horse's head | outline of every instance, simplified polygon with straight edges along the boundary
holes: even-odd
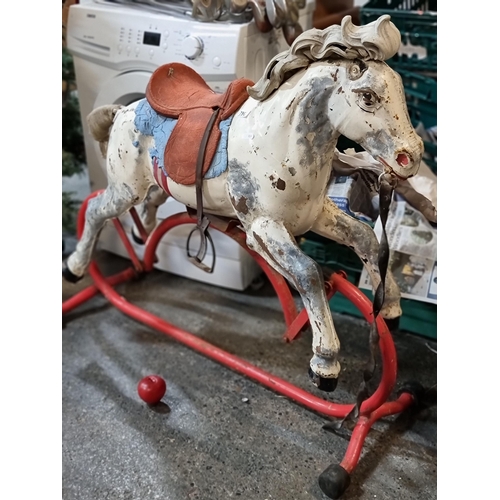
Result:
[[[401,77],[384,62],[356,60],[352,61],[338,61],[334,65],[335,78],[341,83],[330,99],[331,120],[333,127],[344,136],[359,144],[372,156],[383,164],[387,171],[405,179],[416,174],[419,168],[423,152],[423,141],[414,129],[409,117]]]
[[[390,16],[385,15],[363,27],[352,24],[350,16],[345,16],[340,26],[333,25],[324,30],[311,29],[298,36],[288,51],[281,53],[270,61],[263,76],[249,91],[252,98],[263,101],[275,92],[280,85],[301,69],[317,67],[314,63],[322,63],[328,66],[329,78],[324,79],[325,71],[320,76],[331,94],[329,100],[330,120],[333,130],[360,144],[370,154],[384,164],[386,171],[405,179],[417,173],[423,152],[423,142],[416,133],[409,118],[401,78],[384,61],[396,54],[401,44],[400,32],[390,20]],[[318,76],[315,68],[311,73],[311,77]]]

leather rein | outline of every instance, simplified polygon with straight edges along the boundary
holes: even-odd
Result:
[[[389,264],[390,250],[386,230],[386,226],[393,195],[397,184],[397,179],[389,174],[384,173],[379,176],[379,196],[380,200],[379,211],[382,228],[382,233],[379,245],[378,258],[378,264],[381,280],[375,292],[373,300],[373,320],[370,326],[369,343],[370,352],[368,361],[363,371],[363,379],[359,387],[354,408],[340,421],[329,422],[323,426],[323,429],[335,432],[341,428],[345,421],[351,418],[357,419],[360,414],[360,409],[362,404],[369,396],[368,382],[372,379],[375,372],[380,337],[376,320],[382,308],[385,298],[385,282]]]

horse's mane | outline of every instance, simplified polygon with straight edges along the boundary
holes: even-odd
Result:
[[[398,51],[401,41],[401,36],[399,31],[391,21],[389,15],[383,15],[377,20],[364,26],[355,26],[351,20],[351,16],[345,16],[342,20],[341,25],[333,25],[323,30],[313,29],[304,32],[295,39],[290,48],[274,57],[269,63],[261,79],[251,87],[248,87],[248,93],[252,98],[261,101],[268,97],[287,79],[295,72],[317,61],[336,58],[371,60],[379,60],[383,61],[393,56]]]

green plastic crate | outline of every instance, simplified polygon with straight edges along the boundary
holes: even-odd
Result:
[[[404,86],[407,105],[410,118],[415,127],[421,122],[424,126],[427,129],[437,125],[437,79],[413,72],[399,69],[398,72],[401,76]],[[437,174],[437,144],[424,141],[425,155],[424,160],[433,172]]]
[[[415,99],[435,105],[437,104],[437,82],[436,78],[427,76],[423,74],[405,70],[399,69],[397,71],[401,76],[405,89],[405,93]],[[429,124],[429,126],[435,125],[436,122]]]
[[[387,14],[391,16],[391,20],[401,33],[402,43],[425,47],[427,57],[419,58],[415,55],[397,54],[387,62],[396,69],[404,69],[412,71],[418,71],[437,72],[437,2],[430,0],[369,0],[360,10],[361,23],[365,24],[375,21],[381,16]]]
[[[347,279],[352,283],[358,286],[363,266],[361,261],[354,251],[349,248],[312,233],[308,233],[299,240],[299,245],[303,251],[317,262],[320,266],[329,268],[335,271],[343,270],[347,275]],[[400,319],[400,330],[426,337],[433,340],[437,340],[437,305],[409,299],[401,299],[401,306],[403,313]],[[359,310],[347,299],[341,293],[336,293],[329,302],[331,311],[356,317],[363,317]],[[372,301],[374,295],[368,290],[361,290]]]
[[[332,269],[336,271],[342,270],[347,274],[348,280],[357,285],[363,266],[361,261],[354,251],[347,247],[312,233],[307,233],[299,242],[299,246],[305,253],[316,261],[320,266]]]
[[[409,299],[401,298],[401,306],[403,313],[401,317],[399,326],[400,330],[419,335],[433,340],[437,340],[437,305]],[[332,311],[357,317],[363,317],[359,310],[347,299],[339,293],[336,293],[330,301],[330,307]],[[371,300],[373,300],[373,294],[368,290],[362,289],[361,291]]]
[[[384,14],[391,15],[391,20],[401,32],[402,43],[425,47],[427,53],[425,58],[419,58],[415,55],[397,54],[386,62],[401,75],[405,89],[405,93],[409,115],[414,126],[421,122],[426,129],[437,125],[437,2],[430,0],[369,0],[360,10],[360,17],[362,25],[374,21]],[[437,174],[437,145],[424,141],[425,155],[424,160],[433,172]]]

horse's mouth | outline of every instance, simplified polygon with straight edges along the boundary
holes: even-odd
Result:
[[[399,180],[403,180],[403,181],[413,176],[415,174],[411,173],[411,174],[407,176],[403,176],[399,174],[385,161],[383,157],[379,156],[377,156],[377,160],[379,161],[384,165],[385,169],[385,173]],[[409,163],[407,163],[403,166],[405,166]]]

